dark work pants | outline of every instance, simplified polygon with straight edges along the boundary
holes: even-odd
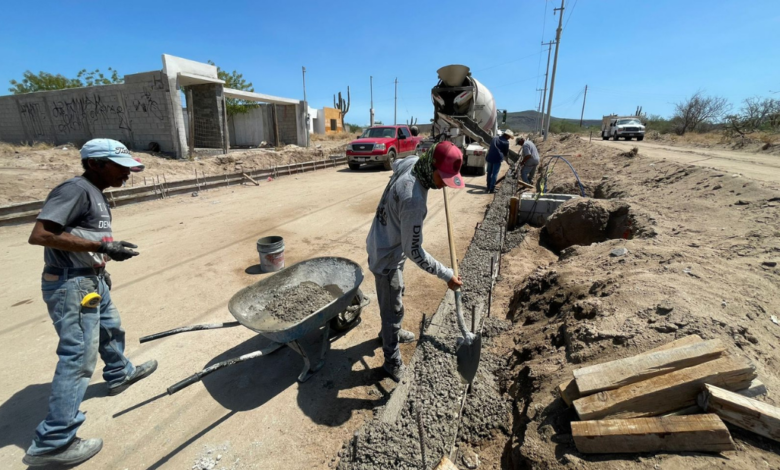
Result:
[[[377,300],[379,306],[381,321],[381,330],[380,334],[383,342],[383,352],[386,363],[397,364],[402,362],[398,337],[404,315],[404,309],[402,299],[404,290],[403,273],[403,267],[380,274],[374,274],[376,286]]]

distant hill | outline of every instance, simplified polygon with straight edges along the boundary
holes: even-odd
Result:
[[[506,125],[501,124],[502,115],[499,113],[499,128],[502,129],[507,127],[516,132],[529,132],[534,130],[538,124],[538,118],[540,113],[534,110],[529,110],[520,112],[511,112],[507,113],[507,118]],[[590,126],[601,126],[601,120],[597,119],[585,119],[583,122],[583,127],[586,128]],[[561,121],[566,121],[579,126],[579,119],[558,118],[552,115],[552,122]],[[429,134],[431,129],[431,124],[417,124],[421,134]]]
[[[527,132],[534,130],[537,124],[540,113],[534,110],[527,110],[527,111],[507,113],[507,123],[505,127],[500,124],[501,116],[499,113],[499,128],[508,127],[514,131]],[[582,125],[586,128],[590,126],[601,126],[601,120],[597,119],[584,119]],[[551,122],[562,121],[567,121],[579,125],[579,119],[558,118],[552,115]]]

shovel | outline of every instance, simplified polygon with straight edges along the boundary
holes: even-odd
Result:
[[[457,362],[457,369],[464,383],[471,383],[475,377],[480,360],[481,346],[481,335],[475,334],[476,330],[475,319],[472,315],[472,332],[467,329],[463,316],[462,305],[462,293],[460,288],[455,291],[456,314],[458,325],[463,338],[460,341],[456,352]],[[444,203],[448,234],[448,239],[452,266],[455,278],[458,278],[458,268],[455,250],[453,229],[448,207],[448,203],[447,188],[442,188],[444,196]]]

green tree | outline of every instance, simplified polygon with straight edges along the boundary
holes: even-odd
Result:
[[[218,66],[212,61],[208,59],[208,63],[217,67],[217,74],[219,79],[224,81],[224,87],[243,91],[254,92],[253,84],[244,79],[243,74],[239,73],[235,70],[229,73]],[[247,113],[250,109],[259,105],[257,102],[237,99],[233,98],[227,98],[227,113],[229,117],[239,114]]]
[[[14,80],[10,80],[11,87],[8,89],[12,94],[17,95],[34,92],[78,88],[86,86],[103,85],[119,83],[123,83],[123,78],[120,78],[117,71],[109,67],[108,70],[112,72],[110,76],[106,77],[99,69],[92,71],[83,70],[79,71],[76,78],[68,78],[60,74],[53,74],[41,71],[37,75],[28,70],[24,73],[21,81]]]

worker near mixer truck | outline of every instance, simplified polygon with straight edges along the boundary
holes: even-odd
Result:
[[[522,137],[518,140],[518,144],[522,146],[521,153],[521,177],[522,181],[528,184],[532,184],[533,178],[534,180],[536,170],[540,162],[539,154],[535,144],[531,141]]]
[[[499,136],[494,137],[491,142],[486,158],[487,164],[486,176],[487,180],[487,192],[494,193],[497,179],[501,164],[506,157],[510,146],[510,141],[514,134],[511,130],[507,129]]]
[[[47,417],[36,428],[34,438],[22,461],[28,466],[61,465],[76,465],[96,455],[102,448],[102,439],[81,439],[75,436],[85,417],[79,408],[96,365],[98,353],[105,364],[102,375],[107,384],[107,395],[112,396],[121,393],[134,383],[156,371],[157,361],[150,361],[135,367],[124,354],[125,338],[118,311],[110,298],[111,280],[105,269],[107,260],[124,261],[138,255],[135,244],[113,240],[111,210],[103,192],[106,188],[122,186],[133,170],[143,169],[143,164],[133,158],[127,148],[119,142],[108,139],[95,139],[86,143],[81,150],[82,175],[65,181],[50,192],[39,215],[29,238],[29,244],[44,246],[44,264],[42,278],[42,294],[59,339],[56,352],[59,358],[52,383]]]
[[[383,344],[384,361],[383,368],[395,381],[399,381],[405,370],[400,354],[399,343],[406,343],[415,340],[415,334],[401,328],[404,312],[402,297],[404,292],[403,272],[405,261],[409,258],[422,269],[446,282],[449,288],[455,290],[462,285],[461,277],[455,277],[453,271],[438,261],[423,249],[423,222],[427,214],[427,196],[429,190],[447,187],[460,189],[466,186],[459,172],[463,159],[461,151],[450,142],[442,142],[434,145],[418,157],[407,157],[392,164],[394,172],[382,195],[367,238],[367,246],[369,270],[374,274],[381,321],[380,338]]]

